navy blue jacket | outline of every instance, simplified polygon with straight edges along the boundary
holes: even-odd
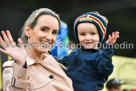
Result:
[[[82,48],[80,49],[74,49],[70,55],[66,57],[65,57],[61,60],[59,60],[62,64],[66,66],[68,70],[66,72],[67,76],[71,78],[73,82],[73,85],[74,91],[91,91],[102,90],[104,86],[104,84],[107,80],[109,75],[112,73],[113,69],[112,58],[113,54],[113,50],[111,48],[101,49],[97,49],[83,50]]]

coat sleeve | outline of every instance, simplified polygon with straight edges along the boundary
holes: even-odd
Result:
[[[96,62],[97,66],[97,69],[100,74],[107,76],[109,76],[113,71],[114,65],[113,67],[112,61],[112,57],[114,53],[112,49],[112,45],[107,45],[105,42],[103,51],[98,54],[96,60],[97,64]]]
[[[18,65],[13,61],[8,61],[4,63],[3,66],[4,70],[3,71],[3,91],[29,91],[30,87],[30,83],[28,79],[29,78],[28,75],[28,69],[22,67]]]

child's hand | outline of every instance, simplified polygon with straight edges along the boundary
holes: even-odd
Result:
[[[105,42],[108,44],[114,44],[116,41],[118,37],[119,39],[119,32],[115,31],[117,32],[113,32],[111,37],[111,35],[110,34],[108,40]]]

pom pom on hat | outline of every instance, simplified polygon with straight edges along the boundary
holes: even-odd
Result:
[[[88,12],[81,15],[77,17],[74,23],[74,31],[76,39],[76,42],[79,43],[77,29],[77,27],[79,23],[88,22],[92,23],[96,26],[99,33],[100,38],[100,42],[102,42],[104,40],[107,28],[108,21],[107,18],[99,14],[101,13],[95,11],[93,12]]]

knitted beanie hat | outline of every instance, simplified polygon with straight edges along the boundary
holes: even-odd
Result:
[[[93,12],[88,12],[81,15],[77,17],[74,23],[74,33],[76,38],[76,42],[79,43],[78,35],[77,31],[77,27],[79,23],[88,22],[92,23],[96,26],[100,37],[100,41],[98,42],[102,42],[104,40],[107,28],[108,21],[107,18],[101,15],[99,15],[101,14],[95,11]]]

